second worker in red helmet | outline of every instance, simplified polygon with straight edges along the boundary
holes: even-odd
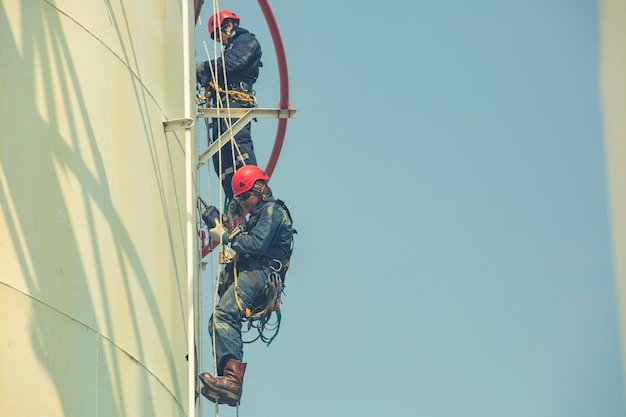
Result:
[[[269,178],[261,168],[253,165],[248,165],[236,171],[232,181],[232,188],[236,198],[250,214],[243,228],[232,232],[227,230],[218,219],[209,233],[212,240],[222,243],[229,242],[233,250],[237,252],[236,281],[226,288],[221,295],[209,325],[209,332],[212,338],[217,366],[217,376],[204,372],[198,376],[203,385],[201,392],[210,401],[235,406],[240,402],[246,365],[243,361],[243,345],[241,329],[242,319],[246,318],[245,310],[258,311],[267,300],[266,293],[268,288],[277,288],[274,278],[280,280],[279,288],[283,286],[293,249],[293,222],[287,206],[280,199],[275,199],[267,183]]]

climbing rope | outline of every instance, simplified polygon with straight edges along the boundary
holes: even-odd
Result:
[[[225,99],[227,116],[224,120],[230,137],[229,138],[231,153],[231,159],[233,162],[233,170],[236,166],[236,153],[242,162],[244,160],[240,150],[235,140],[232,130],[232,118],[229,99]],[[219,55],[224,63],[224,49],[221,40],[222,36],[222,32],[218,30],[217,35],[218,39],[214,39],[213,46],[214,52],[213,56],[215,57],[213,61],[208,60],[212,80],[218,79],[216,71],[218,55],[217,50],[217,44],[220,43]],[[217,120],[221,119],[219,112],[224,107],[222,101],[222,96],[218,93],[215,99],[215,104],[218,111]],[[202,24],[200,23],[205,52],[209,59],[208,50]],[[222,64],[222,75],[225,85],[229,85],[225,66]],[[224,172],[222,165],[222,153],[219,152],[218,172]],[[213,14],[217,13],[219,6],[217,0],[213,0]],[[218,122],[218,138],[222,137],[221,124]],[[218,143],[220,149],[224,146],[219,138]],[[212,87],[216,92],[218,88],[214,83],[210,83],[215,87]],[[220,198],[220,203],[223,201]],[[215,141],[217,138],[213,138]]]
[[[243,156],[234,138],[234,134],[232,131],[233,120],[230,105],[230,101],[221,99],[224,95],[247,106],[256,107],[256,98],[252,95],[239,91],[227,89],[223,89],[212,81],[209,84],[210,89],[204,88],[204,92],[200,91],[196,96],[196,103],[199,105],[209,105],[212,94],[215,93],[214,103],[217,110],[217,138],[213,138],[214,141],[218,140],[218,147],[222,149],[224,145],[222,142],[222,133],[228,133],[233,171],[237,165],[236,161],[240,161],[245,165]],[[201,33],[203,47],[209,63],[209,70],[211,77],[211,81],[217,79],[217,60],[219,55],[224,63],[224,49],[218,39],[222,36],[222,32],[218,32],[218,38],[213,41],[213,52],[214,60],[210,59],[206,38],[204,32],[204,25],[199,17],[198,22]],[[224,172],[222,158],[222,151],[218,152],[218,172]],[[222,75],[225,85],[228,85],[228,80],[225,67],[226,66],[222,65]],[[215,14],[219,9],[218,1],[213,0],[213,13]],[[226,131],[222,132],[222,125],[219,120],[223,119],[226,126]],[[222,191],[220,189],[220,207],[224,201]],[[226,117],[220,115],[220,109],[225,109]],[[209,129],[209,123],[207,119],[207,132]],[[217,44],[220,43],[219,52]],[[223,178],[219,178],[221,183]],[[226,105],[224,108],[224,101]]]
[[[219,297],[219,283],[211,278],[211,288],[213,293],[212,308],[212,317],[216,317],[216,308]],[[210,97],[205,90],[204,95],[198,94],[196,100],[198,106],[210,104]],[[207,58],[209,57],[207,44],[203,28],[204,26],[199,16],[198,22],[201,32],[202,41]],[[213,369],[213,374],[217,376],[217,360],[215,347],[212,348]],[[216,336],[215,325],[212,319],[208,329],[211,336],[211,340],[215,342]],[[218,172],[223,172],[222,153],[221,150],[218,154]],[[223,187],[218,185],[220,207],[225,200],[223,192]],[[227,102],[227,113],[228,117],[226,123],[229,129],[232,125],[232,119],[230,116],[230,108]],[[211,176],[209,172],[207,184],[209,201],[211,195]],[[217,277],[223,276],[223,264],[219,262],[217,270]],[[237,146],[231,130],[231,135],[230,139],[232,153]],[[205,118],[205,124],[207,131],[207,138],[210,138],[209,133],[211,125],[209,120]],[[219,6],[217,0],[213,0],[213,14],[217,11]],[[215,403],[215,417],[219,417],[219,405],[217,400]],[[215,263],[212,259],[210,270],[210,277],[215,276],[213,267]],[[215,139],[221,138],[222,133],[220,123],[217,124],[218,138]],[[214,55],[217,57],[217,42],[213,41]],[[216,75],[210,60],[208,59],[212,75]],[[237,404],[236,411],[236,416],[239,417],[239,404]],[[219,118],[220,100],[215,100],[218,105],[218,116]],[[223,60],[223,49],[221,49],[221,55]],[[219,143],[220,150],[224,144]],[[208,139],[207,147],[210,144],[210,139]],[[204,103],[200,102],[204,99]],[[211,257],[214,256],[212,252]]]
[[[232,131],[233,121],[230,99],[244,107],[257,107],[257,100],[253,91],[247,92],[232,89],[228,82],[225,65],[221,66],[221,77],[217,77],[217,61],[219,56],[224,63],[224,49],[221,39],[223,32],[217,31],[213,44],[213,60],[210,57],[204,32],[205,28],[199,17],[198,22],[201,33],[203,46],[209,63],[207,67],[211,81],[200,89],[196,97],[197,106],[214,106],[217,110],[217,126],[211,126],[211,119],[204,119],[208,134],[213,128],[217,135],[212,138],[219,148],[217,159],[218,173],[224,173],[223,156],[227,150],[222,150],[225,145],[223,141],[227,140],[230,144],[231,159],[233,163],[233,173],[245,161]],[[280,274],[282,263],[278,270],[272,270],[266,288],[267,305],[255,309],[260,311],[249,311],[248,322],[248,329],[255,328],[259,332],[255,340],[261,340],[269,345],[277,335],[281,320],[280,305],[280,296],[284,288]],[[219,298],[221,282],[225,277],[227,264],[233,262],[233,282],[235,297],[238,307],[242,310],[237,288],[236,256],[225,242],[220,242],[220,251],[215,251],[218,255],[217,279],[211,279],[213,295],[212,317],[216,318],[216,309]],[[219,179],[219,204],[215,205],[223,208],[222,213],[228,213],[227,207],[230,202],[226,201],[221,183],[223,179],[222,174]],[[214,343],[216,339],[215,319],[210,321],[209,332]],[[218,367],[215,346],[213,345],[213,369],[216,376]],[[213,14],[217,13],[219,8],[218,0],[213,0]],[[211,253],[211,277],[215,277],[213,271],[215,254]],[[210,203],[211,189],[211,176],[209,172],[208,193]],[[223,79],[225,88],[220,87],[214,80]],[[215,416],[219,417],[218,401],[215,401]],[[276,320],[270,320],[272,312],[276,312]],[[239,416],[239,402],[235,408],[237,417]],[[211,145],[211,135],[208,135],[208,145]],[[227,220],[222,217],[221,221],[226,225]]]

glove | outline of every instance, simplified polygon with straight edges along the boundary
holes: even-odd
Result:
[[[212,240],[218,242],[224,241],[227,239],[222,239],[222,238],[227,231],[219,219],[215,219],[215,227],[209,229],[209,235]]]

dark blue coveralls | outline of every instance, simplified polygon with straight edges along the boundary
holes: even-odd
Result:
[[[218,375],[222,375],[224,365],[227,360],[232,359],[242,362],[243,357],[243,345],[241,329],[241,311],[236,303],[235,296],[236,291],[243,309],[260,307],[254,303],[264,295],[265,286],[271,271],[270,266],[273,260],[278,260],[283,264],[289,261],[291,255],[293,243],[293,228],[290,215],[274,198],[270,197],[264,201],[260,201],[251,214],[243,233],[236,234],[231,241],[231,247],[238,253],[237,266],[237,289],[233,283],[222,295],[216,307],[215,316],[215,338],[214,345],[218,367]],[[211,329],[212,317],[209,326],[209,334],[213,337]]]
[[[232,30],[232,36],[224,50],[224,60],[221,56],[217,60],[216,72],[218,76],[217,84],[224,90],[233,90],[253,94],[253,85],[259,75],[259,69],[262,65],[261,58],[262,53],[260,45],[254,34],[243,28],[237,27]],[[229,200],[233,198],[231,186],[231,180],[235,170],[247,164],[257,165],[251,134],[251,124],[249,123],[233,137],[240,152],[235,149],[234,154],[237,166],[233,166],[233,147],[228,145],[222,147],[221,151],[212,156],[215,170],[220,179],[224,190]],[[215,141],[220,135],[228,130],[228,119],[221,118],[212,120],[211,141]],[[221,98],[221,107],[225,109],[228,107],[233,108],[251,107],[250,104],[238,102],[222,93]],[[212,91],[212,106],[217,107],[217,95]],[[210,73],[208,60],[204,65],[206,72]],[[222,168],[221,173],[219,165],[221,153]],[[226,84],[223,75],[225,67],[226,73]],[[239,119],[231,119],[232,125]]]

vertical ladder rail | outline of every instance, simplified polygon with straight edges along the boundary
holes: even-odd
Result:
[[[186,208],[187,286],[187,313],[188,375],[188,417],[195,417],[195,399],[196,385],[195,365],[196,361],[195,348],[196,321],[195,296],[195,286],[198,281],[196,278],[198,274],[198,258],[196,224],[196,205],[197,149],[196,144],[191,126],[187,126],[184,133],[185,141],[186,193]],[[195,97],[192,93],[195,89],[195,54],[190,53],[195,50],[195,9],[193,0],[186,0],[182,2],[183,32],[183,45],[184,115],[187,120],[195,120],[196,114]]]

